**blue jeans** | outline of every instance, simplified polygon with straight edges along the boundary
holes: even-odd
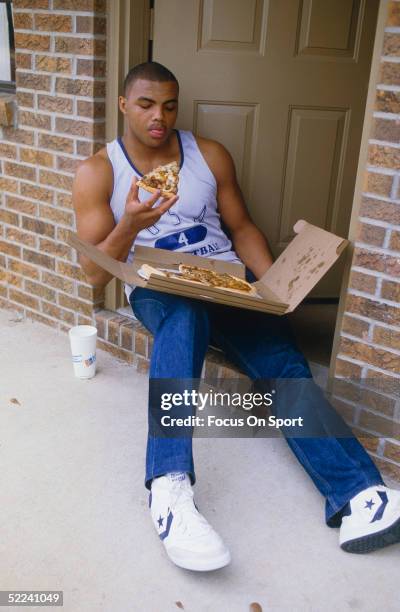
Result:
[[[286,317],[227,307],[137,287],[132,292],[129,300],[136,318],[155,336],[150,366],[150,378],[200,378],[205,355],[210,341],[224,351],[228,359],[239,367],[252,379],[308,379],[307,396],[298,394],[293,411],[297,417],[308,411],[318,412],[320,422],[332,422],[332,415],[346,427],[342,419],[324,397],[319,388],[314,382],[307,362],[297,346],[288,321]],[[335,437],[329,434],[329,425],[324,425],[325,437],[286,438],[287,443],[326,500],[326,522],[331,527],[340,526],[342,514],[347,512],[349,499],[369,486],[383,484],[382,477],[366,451],[349,430],[349,437]],[[145,485],[149,489],[153,478],[172,471],[186,471],[194,484],[195,478],[191,437],[165,438],[149,435],[147,444]],[[310,395],[310,383],[313,390]]]

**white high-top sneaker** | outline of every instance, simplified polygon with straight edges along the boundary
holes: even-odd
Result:
[[[175,472],[156,478],[152,482],[149,504],[154,525],[170,559],[178,566],[186,569],[198,571],[207,571],[222,568],[230,562],[230,554],[220,537],[198,511],[193,500],[193,492],[189,477],[185,472]]]
[[[395,543],[400,542],[400,491],[388,488],[382,485],[368,487],[350,500],[351,514],[343,516],[340,531],[340,547],[347,552],[358,553],[367,553]]]

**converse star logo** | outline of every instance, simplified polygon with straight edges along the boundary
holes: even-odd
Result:
[[[370,501],[366,501],[365,509],[366,508],[367,508],[371,510],[373,505],[375,505],[375,501],[374,503],[372,499]]]
[[[159,525],[159,527],[160,529],[163,525],[164,518],[160,515],[159,519],[157,521]]]

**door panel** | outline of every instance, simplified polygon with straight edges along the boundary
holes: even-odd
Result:
[[[315,224],[321,227],[331,227],[337,216],[342,174],[340,170],[343,164],[343,139],[347,113],[342,111],[313,109],[309,108],[291,108],[288,124],[288,147],[285,156],[287,165],[284,173],[282,211],[279,235],[279,248],[285,248],[292,235],[292,228],[298,218],[312,219]]]
[[[194,117],[194,132],[208,138],[223,142],[230,152],[234,160],[239,182],[245,190],[249,189],[252,166],[254,160],[252,154],[256,137],[255,133],[257,105],[242,105],[226,103],[214,104],[195,100]]]
[[[304,0],[300,13],[301,23],[299,53],[314,55],[323,55],[335,57],[354,57],[356,50],[356,43],[359,39],[363,22],[361,8],[364,9],[359,0]]]
[[[222,142],[232,154],[240,183],[252,218],[267,236],[275,256],[281,252],[293,236],[293,224],[299,217],[345,237],[348,232],[379,0],[216,0],[155,0],[153,58],[172,70],[180,82],[181,96],[178,127]],[[338,296],[343,263],[339,263],[317,286],[314,295],[332,297]]]
[[[199,32],[199,43],[198,50],[233,51],[239,51],[262,52],[264,39],[262,35],[263,27],[263,12],[266,4],[264,0],[246,0],[246,2],[233,2],[229,0],[200,0]]]

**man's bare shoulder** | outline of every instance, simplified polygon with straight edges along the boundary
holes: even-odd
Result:
[[[79,164],[77,169],[77,173],[87,175],[95,174],[105,172],[112,175],[112,165],[109,158],[105,146],[95,154],[88,158],[84,160]]]
[[[231,174],[234,169],[232,157],[225,147],[220,143],[214,140],[196,136],[196,141],[201,152],[210,168],[217,179],[225,177],[227,174]]]
[[[223,156],[229,154],[226,149],[222,144],[217,141],[199,136],[195,136],[198,145],[202,153],[206,153],[207,155],[218,156]]]
[[[113,188],[113,172],[112,165],[106,151],[105,146],[95,154],[81,162],[78,166],[75,178],[75,185],[82,186],[106,193],[111,196]]]

